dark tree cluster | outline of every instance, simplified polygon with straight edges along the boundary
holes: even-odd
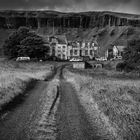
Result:
[[[123,59],[124,57],[125,62],[135,64],[140,64],[140,39],[133,39],[135,40],[130,40],[129,39],[127,48],[125,48],[124,54]]]
[[[129,39],[127,48],[125,48],[123,56],[124,62],[122,64],[118,64],[117,67],[119,69],[124,70],[129,72],[130,71],[135,70],[139,70],[140,62],[140,39],[132,39],[134,40],[130,40]]]
[[[49,51],[49,45],[43,45],[45,44],[42,38],[43,37],[38,36],[35,32],[31,32],[28,27],[20,27],[17,31],[13,32],[5,42],[3,48],[4,48],[4,52],[6,56],[10,59],[19,57],[28,56],[32,58],[43,59],[41,58],[46,58]]]

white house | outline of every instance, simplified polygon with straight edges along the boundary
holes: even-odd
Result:
[[[110,45],[110,46],[105,53],[105,56],[108,58],[116,58],[123,55],[124,50],[126,46],[122,45]]]

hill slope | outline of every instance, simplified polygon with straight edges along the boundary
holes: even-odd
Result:
[[[101,50],[101,54],[104,55],[105,50],[110,47],[110,44],[114,44],[116,42],[120,44],[127,44],[127,40],[135,38],[140,38],[140,15],[128,14],[123,13],[107,12],[109,11],[101,12],[91,12],[69,13],[63,13],[55,11],[0,11],[0,49],[2,45],[4,40],[8,37],[8,35],[11,31],[11,29],[16,29],[20,26],[27,26],[31,28],[37,32],[38,34],[45,35],[60,34],[64,34],[67,36],[68,40],[88,40],[92,38],[96,38],[100,46]]]

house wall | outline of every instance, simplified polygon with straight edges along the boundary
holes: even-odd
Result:
[[[55,56],[63,60],[67,60],[68,58],[67,44],[58,44],[56,45]]]
[[[113,58],[114,57],[115,58],[119,56],[122,56],[125,46],[113,46],[112,49],[108,49],[105,53],[106,57],[108,58],[112,57]],[[111,51],[110,52],[110,50],[111,50]]]
[[[114,46],[113,49],[113,56],[116,57],[117,57],[119,52],[116,46]]]
[[[82,57],[87,56],[85,57],[89,56],[90,59],[93,59],[94,55],[94,49],[95,43],[87,42],[85,43],[84,41],[83,43],[79,44],[81,43],[77,43],[75,46],[75,44],[70,46],[68,46],[68,59],[70,59],[72,57],[80,57],[81,56]]]

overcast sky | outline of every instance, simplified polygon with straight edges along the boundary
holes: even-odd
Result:
[[[17,9],[24,10],[22,9],[35,10],[57,10],[66,12],[71,11],[75,12],[84,11],[95,11],[99,10],[104,11],[114,11],[131,13],[135,13],[140,14],[140,0],[0,0],[0,9]]]

